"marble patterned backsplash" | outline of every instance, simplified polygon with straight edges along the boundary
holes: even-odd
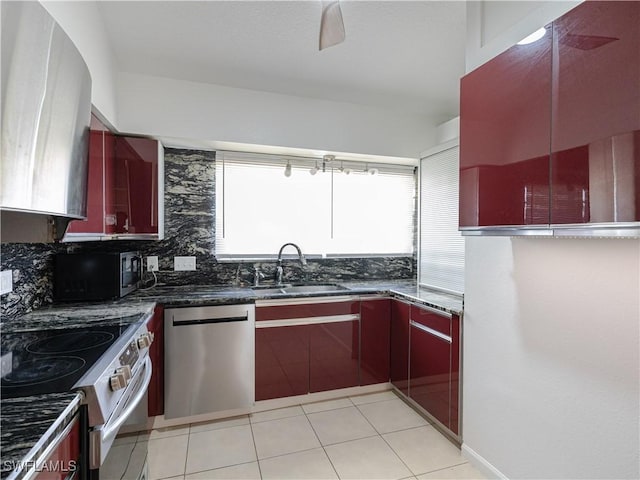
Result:
[[[53,255],[58,251],[119,251],[140,250],[144,256],[154,255],[159,257],[158,284],[163,285],[233,285],[239,280],[246,284],[253,280],[254,263],[217,262],[213,254],[215,243],[215,152],[166,148],[165,153],[165,239],[158,241],[132,241],[81,242],[58,244],[2,244],[1,269],[14,269],[14,292],[2,296],[0,314],[5,320],[52,302],[53,280]],[[308,265],[304,267],[294,260],[284,260],[285,282],[328,282],[337,281],[414,279],[416,272],[416,262],[413,256],[401,257],[384,257],[308,259]],[[196,256],[197,271],[173,272],[173,256]],[[275,275],[275,262],[262,262],[257,264],[269,282]],[[144,280],[153,281],[147,273]]]

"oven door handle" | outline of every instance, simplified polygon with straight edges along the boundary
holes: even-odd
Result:
[[[151,380],[152,372],[152,365],[151,358],[147,357],[144,364],[145,374],[142,384],[138,392],[136,392],[132,398],[130,403],[113,424],[105,427],[105,428],[102,432],[103,441],[116,435],[120,428],[138,405],[144,397]]]

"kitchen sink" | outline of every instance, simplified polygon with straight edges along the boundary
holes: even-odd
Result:
[[[287,294],[299,294],[328,293],[348,290],[348,288],[334,284],[310,284],[308,285],[284,285],[281,287],[253,287],[253,290],[257,293],[262,295]]]

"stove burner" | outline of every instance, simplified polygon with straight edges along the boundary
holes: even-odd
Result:
[[[2,378],[3,388],[10,387],[22,387],[40,384],[59,379],[73,374],[84,367],[85,362],[82,358],[73,356],[60,356],[58,357],[42,357],[34,360],[30,360],[23,362],[9,374]]]
[[[79,332],[72,332],[41,339],[33,342],[26,347],[27,351],[37,354],[47,354],[70,353],[78,352],[103,345],[111,342],[114,338],[114,334],[103,331],[99,331],[91,332],[81,331]]]

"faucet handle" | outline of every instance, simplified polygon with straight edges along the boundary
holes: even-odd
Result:
[[[258,265],[254,265],[254,286],[259,286],[259,283],[260,279],[264,279],[265,278],[265,274],[261,271]]]

